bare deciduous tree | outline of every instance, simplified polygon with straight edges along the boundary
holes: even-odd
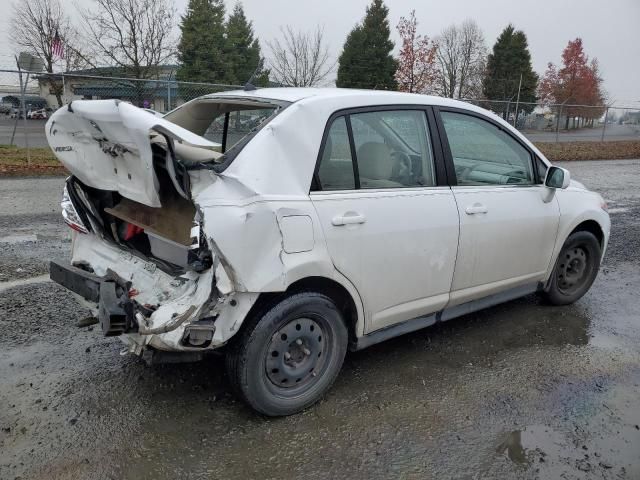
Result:
[[[472,20],[466,20],[461,26],[453,25],[446,28],[436,40],[437,46],[438,78],[436,82],[436,90],[439,95],[452,98],[473,98],[478,96],[481,91],[486,59],[486,48],[482,32],[477,24]]]
[[[176,12],[172,0],[93,0],[93,6],[80,10],[84,23],[84,31],[88,43],[93,50],[96,57],[101,64],[118,67],[124,75],[140,79],[156,78],[160,66],[167,63],[175,53],[175,40],[172,34],[176,16]]]
[[[84,54],[80,51],[79,46],[78,32],[72,27],[69,17],[63,9],[59,0],[32,0],[25,2],[15,2],[12,6],[13,10],[11,34],[11,39],[14,45],[43,60],[45,72],[54,73],[54,69],[66,71],[77,68],[84,68],[89,64]],[[51,89],[56,97],[59,106],[62,106],[63,84],[57,77],[51,75],[50,80]],[[56,56],[53,47],[56,32],[64,48],[64,58]]]
[[[324,34],[323,29],[318,26],[314,32],[308,33],[294,31],[291,26],[281,28],[282,40],[277,39],[267,43],[271,54],[270,65],[270,77],[275,81],[283,85],[299,87],[306,87],[315,86],[322,83],[333,69],[335,62],[331,63],[328,49],[323,40]]]

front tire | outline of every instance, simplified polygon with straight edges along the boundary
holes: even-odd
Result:
[[[249,319],[238,338],[233,340],[226,355],[227,373],[234,388],[242,399],[260,413],[270,416],[280,416],[294,414],[317,402],[328,390],[338,375],[347,350],[348,332],[342,315],[330,297],[314,292],[302,292],[286,298],[259,315]]]
[[[592,233],[585,231],[581,231],[571,234],[567,239],[559,255],[550,280],[548,289],[543,294],[544,298],[553,305],[565,305],[573,303],[583,296],[590,288],[596,277],[600,266],[601,250],[598,240]]]

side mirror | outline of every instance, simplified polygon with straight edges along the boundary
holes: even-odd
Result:
[[[545,187],[556,189],[565,189],[569,186],[570,182],[570,175],[569,171],[563,168],[555,166],[550,166],[547,171],[544,183]]]

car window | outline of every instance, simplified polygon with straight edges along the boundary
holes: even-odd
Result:
[[[207,139],[216,143],[225,144],[225,151],[230,149],[246,136],[268,119],[275,111],[274,107],[267,108],[236,110],[228,112],[229,116],[228,128],[226,134],[226,142],[224,142],[224,126],[226,113],[222,113],[216,116],[206,130],[203,136]]]
[[[508,134],[490,122],[471,115],[451,112],[442,112],[441,115],[453,159],[457,181],[459,185],[503,185],[507,184],[530,185],[535,183],[530,152]]]
[[[322,190],[344,190],[355,189],[355,183],[353,165],[345,117],[342,116],[335,119],[331,126],[326,139],[318,171],[318,177],[319,185]]]
[[[435,186],[434,164],[425,112],[420,110],[383,111],[352,114],[350,118],[358,168],[360,188],[394,188],[428,186]]]

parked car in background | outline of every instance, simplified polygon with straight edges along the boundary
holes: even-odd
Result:
[[[30,119],[47,119],[48,115],[46,109],[42,108],[44,109],[30,110],[27,113],[27,118]]]
[[[47,142],[70,173],[63,195],[62,215],[73,231],[71,263],[51,262],[51,278],[79,295],[98,318],[105,336],[120,336],[132,353],[153,357],[163,352],[182,352],[186,360],[217,350],[225,353],[228,375],[239,396],[260,413],[276,416],[295,413],[320,400],[337,376],[348,348],[355,350],[536,291],[553,305],[574,303],[590,289],[607,246],[611,224],[603,198],[572,179],[568,171],[552,165],[536,147],[505,121],[482,108],[450,99],[393,92],[323,89],[280,88],[216,93],[190,101],[161,118],[118,100],[76,101],[54,113],[46,124]]]

